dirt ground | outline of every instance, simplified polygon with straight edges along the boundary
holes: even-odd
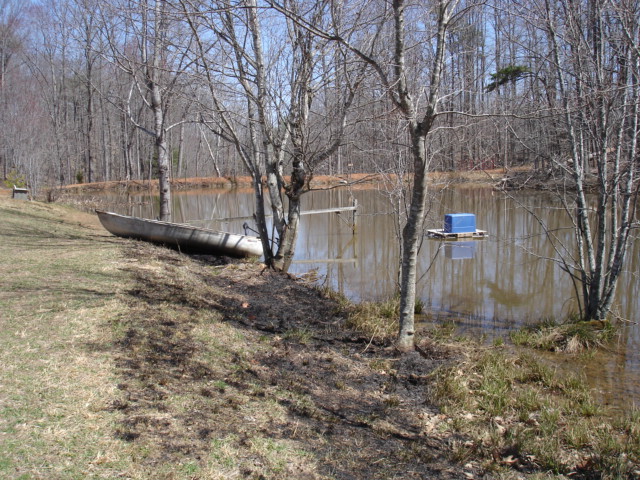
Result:
[[[122,394],[111,406],[123,415],[116,434],[125,441],[147,444],[152,451],[144,461],[149,465],[200,459],[210,455],[211,441],[223,441],[233,454],[241,478],[319,478],[360,479],[422,478],[445,479],[473,478],[478,465],[458,465],[447,456],[449,443],[463,440],[439,432],[438,425],[444,419],[428,401],[429,375],[452,355],[449,350],[423,345],[419,352],[400,357],[388,346],[370,344],[368,339],[346,329],[337,303],[303,281],[268,270],[256,263],[236,263],[214,266],[220,259],[201,257],[193,260],[172,251],[134,242],[125,248],[139,287],[131,293],[133,314],[123,321],[123,335],[119,345],[117,363],[121,378],[118,388]],[[209,332],[209,343],[203,339],[202,326],[196,319],[202,311],[216,311],[220,322],[237,332],[227,341]],[[259,439],[282,442],[303,455],[280,452],[285,462],[276,469],[266,453],[255,450]],[[163,272],[137,267],[151,256],[166,267]],[[166,301],[178,306],[183,315],[166,318]],[[186,269],[189,280],[176,282],[177,272]],[[210,362],[215,357],[223,363]]]

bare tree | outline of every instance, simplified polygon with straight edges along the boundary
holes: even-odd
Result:
[[[73,37],[69,11],[65,2],[58,0],[49,0],[39,4],[31,10],[31,21],[35,27],[32,32],[32,43],[24,54],[25,61],[29,68],[33,79],[38,83],[39,89],[38,93],[46,109],[49,125],[41,139],[50,142],[51,146],[46,154],[50,179],[54,175],[59,186],[76,179],[79,165],[78,156],[81,150],[75,138],[79,129],[76,120],[75,112],[78,104],[77,91],[73,87],[74,78],[72,66],[75,62],[76,47]],[[43,141],[41,147],[47,148],[46,142]]]
[[[272,259],[269,231],[266,223],[264,186],[262,182],[266,164],[274,163],[269,160],[279,142],[274,137],[264,121],[266,117],[265,68],[262,49],[262,39],[257,21],[255,4],[250,1],[241,3],[234,9],[231,4],[194,0],[180,0],[183,16],[190,28],[195,40],[192,54],[209,95],[209,103],[202,101],[201,123],[234,145],[242,161],[252,177],[256,203],[256,222],[265,252],[265,260],[269,263]],[[228,87],[223,81],[229,74],[229,69],[237,83]]]
[[[259,7],[255,0],[243,0],[236,2],[200,2],[182,0],[183,11],[197,40],[197,57],[210,94],[211,108],[204,121],[215,133],[233,144],[252,176],[256,201],[256,222],[265,252],[265,262],[272,267],[287,271],[294,254],[302,195],[307,192],[315,168],[324,163],[341,144],[347,123],[347,115],[364,72],[363,68],[332,98],[325,98],[326,102],[315,102],[319,91],[325,92],[340,68],[345,68],[344,52],[329,51],[327,43],[274,11]],[[310,2],[304,8],[310,22],[319,23],[326,20],[330,1]],[[265,48],[264,33],[265,14],[277,26],[269,30],[269,48]],[[272,236],[267,227],[265,206],[268,200],[271,210],[272,220],[276,235]],[[245,105],[241,116],[236,109],[227,107],[232,100],[238,105]],[[323,137],[317,135],[330,127],[333,134]],[[322,70],[321,64],[331,61],[332,69]],[[300,2],[290,5],[292,9],[303,8]],[[331,111],[319,111],[329,103]],[[211,46],[212,38],[218,40],[215,49]],[[285,175],[288,166],[291,172],[288,179]],[[228,60],[221,63],[220,57]]]
[[[390,23],[391,58],[386,58],[383,52],[373,50],[370,42],[368,48],[350,41],[347,34],[339,29],[329,31],[320,29],[298,17],[298,21],[317,35],[341,43],[353,51],[376,71],[388,97],[406,123],[412,159],[412,172],[407,219],[402,229],[401,249],[402,253],[400,280],[400,322],[397,345],[400,350],[406,351],[414,349],[415,331],[414,325],[417,271],[417,259],[424,232],[423,227],[426,210],[428,183],[428,163],[427,141],[439,114],[439,105],[441,101],[441,87],[446,59],[446,46],[448,30],[459,13],[459,0],[438,0],[427,6],[413,4],[404,0],[393,0],[389,11],[376,12]],[[423,45],[433,45],[433,52],[425,51],[426,65],[419,66],[428,78],[428,85],[424,90],[416,80],[423,77],[407,65],[407,55],[418,42]],[[411,12],[410,18],[428,19],[416,30],[407,25],[407,11]],[[427,23],[430,37],[418,39],[418,31],[424,28]],[[378,28],[388,27],[387,21],[378,24]],[[278,5],[279,10],[286,11],[285,5]]]
[[[640,69],[638,11],[638,3],[603,0],[570,3],[546,0],[533,5],[531,10],[520,10],[519,14],[543,31],[550,44],[549,69],[554,75],[554,82],[544,79],[548,94],[556,96],[550,104],[557,105],[558,124],[563,138],[560,153],[554,158],[557,168],[572,181],[559,183],[558,192],[573,226],[573,243],[566,243],[554,232],[547,231],[548,238],[555,245],[558,255],[555,259],[570,276],[576,286],[581,320],[605,320],[610,311],[617,283],[624,266],[630,240],[638,194],[638,145],[640,101]],[[538,217],[543,226],[544,218]]]
[[[180,37],[179,23],[172,15],[171,4],[160,0],[124,0],[112,4],[108,12],[105,7],[103,19],[103,31],[104,37],[110,48],[110,60],[130,76],[131,83],[128,95],[124,104],[128,118],[139,129],[153,137],[155,150],[154,154],[158,173],[160,197],[160,218],[165,220],[171,217],[171,191],[170,187],[171,161],[167,140],[167,132],[182,121],[169,125],[167,115],[172,100],[178,93],[179,79],[188,67],[187,57],[184,53],[189,43],[189,39]],[[146,125],[145,118],[136,115],[132,108],[132,101],[135,92],[151,114],[150,126]]]
[[[0,107],[3,117],[5,113],[9,111],[7,89],[6,83],[12,62],[15,63],[13,58],[20,49],[22,42],[19,33],[19,29],[21,21],[21,3],[13,0],[0,0]],[[0,136],[0,162],[2,165],[1,175],[3,180],[7,178],[9,157],[12,156],[12,148],[9,144],[11,140],[4,134],[10,118],[2,118],[2,122],[4,126],[3,132]]]
[[[438,104],[440,100],[440,89],[445,60],[446,35],[459,1],[442,0],[436,3],[433,14],[435,15],[435,49],[431,66],[431,76],[425,105],[421,106],[422,113],[418,112],[417,95],[412,95],[409,89],[405,60],[407,48],[405,41],[405,17],[406,5],[403,0],[394,0],[393,5],[395,41],[394,58],[394,76],[395,92],[392,96],[393,100],[407,120],[413,158],[413,182],[409,213],[403,230],[402,241],[402,255],[400,321],[400,327],[397,344],[401,350],[409,350],[414,348],[414,321],[417,262],[418,251],[423,235],[423,223],[426,210],[428,157],[425,143],[438,115]]]
[[[75,30],[71,34],[82,50],[82,65],[76,73],[84,82],[84,96],[83,101],[85,110],[83,140],[84,145],[82,157],[83,163],[84,179],[90,183],[94,181],[94,173],[96,160],[95,121],[95,103],[96,65],[99,60],[100,53],[96,42],[98,35],[97,3],[93,0],[78,0],[67,3],[66,7],[70,12],[72,20],[69,26]]]
[[[339,44],[334,48],[299,24],[298,19],[304,16],[310,24],[320,26],[328,20],[330,1],[314,2],[306,6],[304,2],[292,1],[285,3],[287,10],[294,15],[286,18],[292,49],[292,63],[287,126],[291,139],[291,173],[289,183],[282,175],[282,168],[278,172],[280,185],[279,196],[284,191],[288,200],[288,211],[286,222],[278,232],[280,240],[274,266],[287,271],[294,257],[300,214],[301,196],[310,190],[309,184],[315,169],[324,164],[341,147],[348,124],[347,117],[367,69],[365,63],[357,68],[351,67],[351,53]],[[317,98],[321,91],[324,95],[324,102],[318,103]],[[333,22],[338,20],[334,10]],[[320,136],[330,130],[330,135]]]

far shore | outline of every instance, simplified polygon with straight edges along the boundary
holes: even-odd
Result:
[[[387,175],[372,173],[355,173],[357,174],[333,175],[323,175],[313,176],[309,187],[318,189],[345,185],[354,187],[377,185],[397,180],[397,175]],[[248,176],[229,177],[203,177],[175,178],[171,180],[171,185],[175,190],[210,189],[248,189],[252,187],[252,178]],[[450,183],[458,184],[469,183],[488,186],[495,184],[505,175],[505,169],[496,169],[492,170],[476,170],[460,172],[431,172],[429,175],[433,184]],[[158,187],[158,180],[123,180],[115,181],[73,184],[60,187],[64,191],[70,193],[77,193],[95,191],[104,191],[121,190],[132,191],[145,190],[156,191]]]

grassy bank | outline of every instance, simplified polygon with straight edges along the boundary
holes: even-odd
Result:
[[[107,406],[116,393],[116,375],[113,369],[112,335],[108,319],[126,310],[116,293],[126,288],[131,281],[118,270],[119,246],[97,231],[97,224],[73,211],[49,205],[20,202],[0,197],[0,318],[0,361],[2,365],[0,396],[0,478],[86,478],[98,471],[108,476],[120,470],[123,446],[112,434],[116,418]]]
[[[344,329],[337,304],[303,283],[271,272],[262,272],[259,264],[217,265],[154,246],[114,238],[101,229],[94,217],[62,206],[0,198],[0,276],[2,280],[0,352],[3,367],[0,380],[0,478],[84,479],[93,478],[177,479],[212,478],[296,479],[459,478],[464,468],[446,459],[446,437],[426,437],[422,431],[423,419],[437,414],[424,404],[423,386],[413,386],[407,380],[432,369],[436,360],[398,359],[375,345],[362,354],[365,344],[358,333]]]
[[[456,328],[448,323],[420,332],[418,350],[444,351],[453,356],[453,360],[436,368],[429,377],[428,400],[438,407],[444,421],[441,425],[450,434],[459,435],[451,440],[449,459],[462,463],[476,462],[486,478],[640,479],[640,411],[633,409],[624,412],[607,409],[596,401],[585,379],[578,375],[562,375],[537,356],[537,348],[552,349],[564,355],[589,349],[606,347],[613,337],[613,326],[609,324],[550,325],[547,321],[548,328],[516,331],[512,335],[515,344],[534,348],[513,349],[500,340],[492,346],[481,345],[456,336]],[[391,342],[395,334],[399,312],[399,299],[395,298],[385,302],[351,305],[343,301],[344,308],[349,311],[347,325],[365,334],[371,341]]]
[[[394,306],[387,304],[380,322],[371,306],[356,308],[301,281],[265,270],[257,263],[225,263],[216,258],[188,257],[167,249],[111,237],[92,216],[63,206],[0,198],[0,362],[0,478],[19,479],[129,478],[134,479],[287,479],[634,478],[640,431],[637,414],[613,423],[594,406],[579,382],[560,379],[531,360],[512,356],[498,347],[487,349],[451,340],[446,328],[423,334],[419,351],[400,357],[387,345]],[[567,428],[584,420],[579,430]]]

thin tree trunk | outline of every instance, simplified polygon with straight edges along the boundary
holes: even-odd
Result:
[[[146,64],[147,72],[147,85],[150,95],[150,104],[154,120],[155,152],[157,159],[160,202],[160,220],[167,221],[171,219],[170,161],[167,145],[162,96],[159,83],[161,61],[163,26],[164,17],[163,4],[160,0],[156,0],[154,4],[154,14],[153,51],[151,61],[147,56],[146,46],[143,60]]]
[[[415,316],[417,265],[417,259],[423,234],[423,225],[426,205],[427,189],[427,173],[426,154],[424,144],[424,136],[419,133],[417,125],[413,124],[411,128],[411,141],[414,169],[414,176],[409,213],[407,220],[402,232],[402,256],[400,286],[401,291],[400,300],[400,324],[397,345],[400,350],[406,351],[414,348],[415,330],[414,326]]]
[[[423,234],[423,227],[427,194],[427,163],[425,141],[437,116],[437,106],[439,99],[439,91],[443,73],[446,36],[449,20],[456,3],[442,1],[436,6],[438,17],[438,29],[436,39],[436,51],[431,73],[431,79],[425,114],[420,122],[416,121],[417,115],[413,101],[407,87],[404,55],[406,51],[404,40],[404,0],[394,0],[395,33],[396,37],[395,49],[397,92],[399,105],[405,115],[409,120],[408,124],[413,158],[413,182],[409,212],[406,225],[403,229],[402,244],[401,282],[399,331],[396,345],[402,352],[414,349],[415,335],[414,323],[415,315],[417,258]]]
[[[170,220],[171,216],[171,199],[170,176],[170,164],[165,132],[164,131],[164,124],[162,106],[157,104],[160,102],[160,94],[158,86],[156,84],[152,89],[152,104],[154,113],[156,138],[155,143],[158,166],[160,202],[160,219],[164,221]]]

